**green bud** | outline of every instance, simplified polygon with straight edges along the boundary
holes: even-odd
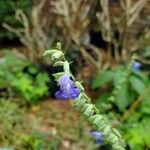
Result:
[[[61,66],[65,63],[62,61],[59,61],[55,62],[53,66]]]
[[[69,63],[66,61],[65,61],[63,66],[64,70],[64,72],[68,73],[69,74],[70,74],[70,70]]]
[[[56,81],[58,81],[60,77],[65,73],[63,72],[58,72],[60,73],[56,73],[52,75],[54,76]]]
[[[56,48],[59,50],[61,50],[61,43],[57,42],[56,44]]]
[[[104,129],[103,134],[107,136],[107,134],[108,136],[110,132],[111,134],[111,128],[112,127],[108,126]]]
[[[58,51],[56,52],[51,55],[51,59],[53,60],[57,59],[61,57],[63,53],[60,51]]]

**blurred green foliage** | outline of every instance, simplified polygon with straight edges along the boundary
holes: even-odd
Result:
[[[30,136],[24,136],[24,141],[27,143],[26,146],[27,149],[40,150],[57,150],[59,146],[60,142],[60,138],[56,137],[58,136],[54,136],[50,133],[46,133],[38,131],[34,131]],[[52,143],[50,140],[52,137],[54,141]]]
[[[47,74],[43,72],[39,71],[39,69],[28,61],[27,60],[23,60],[18,57],[14,54],[10,52],[7,52],[0,60],[0,87],[3,88],[10,88],[13,92],[13,94],[17,92],[27,100],[28,102],[33,103],[34,103],[44,96],[47,95],[48,91],[47,83],[49,80],[49,78]]]
[[[1,8],[0,9],[0,24],[6,23],[14,27],[18,27],[21,25],[17,22],[19,21],[16,21],[15,17],[15,13],[17,9],[22,9],[25,13],[29,15],[30,10],[32,6],[32,0],[1,0],[0,3]],[[12,33],[7,30],[1,26],[0,27],[0,40],[4,39],[8,39],[12,40],[13,39],[17,37]]]
[[[90,129],[87,125],[82,119],[83,118],[78,117],[78,121],[76,121],[76,117],[73,114],[73,110],[68,113],[67,110],[64,118],[64,110],[55,107],[49,103],[51,105],[46,104],[43,109],[34,113],[29,109],[26,109],[19,104],[17,99],[8,99],[0,98],[0,148],[11,148],[14,150],[57,150],[65,148],[65,143],[69,144],[70,149],[80,149],[80,148],[88,150],[96,150],[97,148],[96,144],[94,144],[94,140],[90,134]],[[62,124],[62,118],[65,123],[66,124]],[[41,126],[43,123],[44,121],[44,126]],[[44,127],[46,130],[41,129]],[[71,123],[74,122],[74,124]]]
[[[38,131],[32,131],[34,126],[32,123],[28,124],[27,123],[27,119],[29,119],[27,116],[26,111],[19,107],[19,105],[11,99],[2,99],[1,97],[0,102],[0,146],[4,148],[7,147],[9,147],[13,149],[17,149],[28,150],[26,149],[35,150],[43,150],[47,149],[48,150],[52,148],[54,150],[56,150],[58,146],[58,139],[55,139],[56,141],[52,143],[49,140],[50,136],[51,138],[55,138],[49,135],[49,134]]]
[[[120,128],[123,133],[123,134],[128,146],[129,146],[130,150],[143,150],[146,148],[150,148],[150,117],[149,119],[150,113],[150,89],[149,92],[150,86],[150,81],[149,76],[145,73],[138,71],[130,70],[131,72],[125,77],[126,68],[124,66],[120,66],[113,69],[105,70],[100,73],[96,77],[93,81],[92,86],[93,89],[98,89],[102,92],[101,93],[96,102],[96,106],[105,114],[107,114],[107,116],[113,124],[117,119],[119,125],[115,125]],[[111,95],[112,89],[117,87],[118,87],[118,93],[117,91],[115,97],[115,101],[111,102],[110,103],[109,98]],[[119,85],[119,81],[124,80],[124,78],[126,78],[124,83],[122,85]],[[121,88],[120,88],[117,86],[121,86]],[[132,106],[135,105],[135,107]]]
[[[22,131],[27,132],[30,127],[28,126],[30,125],[26,126],[25,127],[26,123],[26,116],[23,111],[24,110],[21,110],[17,104],[10,99],[6,99],[0,98],[0,146],[3,147],[9,147],[13,146],[15,148],[19,147],[23,144],[21,139],[22,139],[23,134]]]

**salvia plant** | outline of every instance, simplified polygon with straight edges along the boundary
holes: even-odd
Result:
[[[56,98],[61,100],[65,100],[74,99],[73,102],[73,104],[74,108],[79,109],[81,113],[88,122],[95,127],[96,131],[101,133],[103,138],[103,141],[105,141],[111,145],[113,150],[125,150],[125,144],[119,132],[114,128],[111,125],[108,121],[101,113],[99,109],[98,110],[94,104],[92,104],[91,100],[86,94],[84,88],[81,83],[82,82],[77,81],[75,77],[73,75],[70,70],[69,63],[66,59],[61,47],[61,43],[57,43],[55,49],[46,50],[44,54],[44,56],[50,56],[50,59],[55,62],[54,63],[53,65],[56,66],[63,66],[63,72],[60,72],[53,74],[56,80],[60,87],[60,90],[55,93]]]

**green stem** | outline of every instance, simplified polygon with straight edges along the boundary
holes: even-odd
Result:
[[[82,93],[81,93],[79,97],[74,100],[73,105],[76,108],[80,110],[82,114],[88,122],[95,126],[98,131],[102,132],[104,140],[112,145],[112,149],[115,150],[125,150],[125,146],[124,142],[121,137],[121,136],[116,129],[112,128],[107,119],[103,117],[100,113],[100,112],[96,107],[96,106],[92,104],[90,99],[84,92]]]
[[[94,104],[93,105],[90,98],[84,93],[84,89],[80,83],[76,81],[75,77],[72,74],[70,70],[69,66],[67,66],[67,71],[70,75],[76,84],[76,86],[80,89],[80,94],[73,102],[74,107],[80,110],[81,112],[88,122],[95,126],[98,131],[102,132],[104,141],[105,141],[111,144],[113,150],[125,150],[125,146],[124,142],[121,137],[121,136],[118,131],[114,128],[111,127],[111,126],[105,117],[100,113],[99,108],[98,110]],[[58,42],[56,48],[58,51],[62,51],[61,48],[61,44],[59,43]],[[63,53],[62,52],[62,57],[64,61],[64,68],[66,68],[66,59]],[[52,60],[52,53],[50,52],[49,51],[51,58]],[[57,51],[52,51],[52,52],[57,54]],[[55,74],[53,74],[55,77],[58,82],[58,78],[56,78]],[[68,62],[67,64],[69,64]],[[78,87],[77,84],[78,83]]]

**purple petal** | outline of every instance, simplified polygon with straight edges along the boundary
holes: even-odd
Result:
[[[69,75],[65,73],[64,74],[64,75],[60,77],[59,82],[60,85],[65,85],[70,79]]]
[[[71,98],[73,98],[73,99],[78,97],[80,93],[80,90],[77,88],[76,88],[72,89],[72,91],[70,93]]]
[[[134,62],[132,66],[132,69],[136,71],[139,71],[141,69],[142,65],[140,62]]]
[[[80,93],[80,90],[76,88],[74,88],[67,91],[63,90],[60,90],[55,93],[55,97],[58,99],[66,100],[69,99],[74,99],[78,97]]]
[[[98,131],[92,131],[91,134],[95,139],[96,141],[96,143],[99,147],[102,143],[102,133]]]
[[[66,95],[67,94],[62,92],[64,91],[59,90],[61,91],[58,91],[55,93],[55,97],[60,100],[66,100],[70,98],[70,96]]]
[[[60,88],[60,89],[69,88],[75,87],[74,82],[70,79],[69,75],[65,73],[59,80]]]
[[[59,80],[60,88],[60,90],[55,93],[55,97],[58,99],[66,100],[67,99],[73,99],[79,96],[80,92],[81,91],[77,88],[75,86],[74,82],[70,79],[69,75],[65,73]]]

